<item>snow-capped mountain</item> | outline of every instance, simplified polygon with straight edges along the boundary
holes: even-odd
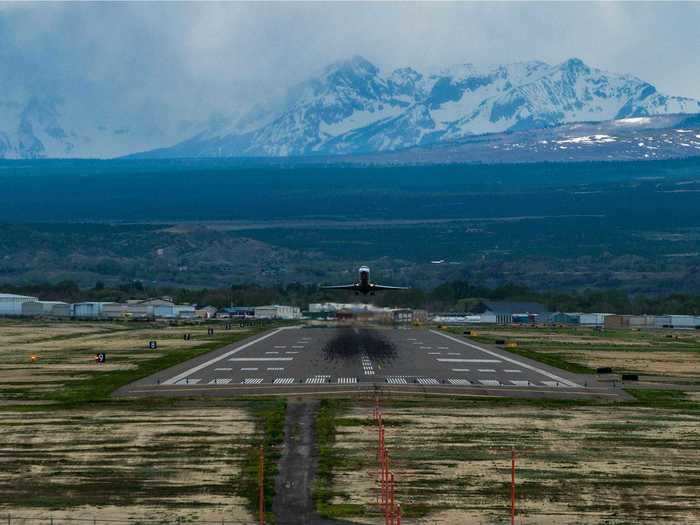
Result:
[[[430,75],[407,67],[385,74],[361,56],[333,64],[316,76],[290,90],[282,110],[258,109],[256,115],[244,117],[245,125],[236,122],[234,129],[212,128],[170,148],[149,152],[142,156],[183,157],[292,156],[381,152],[416,146],[457,141],[473,135],[544,128],[565,123],[604,121],[653,115],[700,112],[700,102],[688,98],[669,96],[658,92],[654,86],[633,76],[612,74],[588,66],[575,57],[555,66],[536,61],[484,68],[465,63]]]

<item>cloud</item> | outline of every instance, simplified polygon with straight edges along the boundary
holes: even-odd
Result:
[[[142,112],[152,119],[166,119],[174,125],[183,120],[205,119],[213,112],[231,112],[278,95],[331,62],[359,53],[386,70],[409,65],[424,70],[437,69],[457,63],[501,63],[537,59],[555,63],[577,55],[593,66],[617,72],[628,72],[657,84],[661,91],[700,98],[700,39],[696,38],[700,17],[700,4],[676,3],[412,3],[315,3],[144,3],[0,4],[0,59],[5,65],[0,73],[0,82],[40,83],[47,89],[60,89],[65,95],[78,94],[87,106],[106,105],[121,112]]]

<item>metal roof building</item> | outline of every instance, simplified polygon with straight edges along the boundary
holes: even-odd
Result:
[[[34,302],[38,301],[38,297],[0,293],[0,315],[22,315],[22,304],[29,302]]]

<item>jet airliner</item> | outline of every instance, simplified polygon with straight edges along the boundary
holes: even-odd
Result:
[[[374,291],[389,290],[404,290],[408,289],[407,287],[387,286],[370,282],[370,270],[368,266],[363,266],[358,269],[359,277],[359,281],[356,283],[345,285],[325,286],[321,286],[322,289],[334,289],[351,290],[358,294],[368,295],[366,294],[374,295]]]

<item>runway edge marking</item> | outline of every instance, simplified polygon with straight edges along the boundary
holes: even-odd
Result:
[[[435,330],[429,330],[433,333],[444,337],[464,345],[501,359],[523,367],[541,374],[564,384],[570,387],[577,388],[584,388],[578,384],[556,375],[534,366],[500,354],[454,337]]]
[[[185,371],[161,383],[164,385],[173,385],[178,381],[211,365],[217,362],[225,359],[238,352],[272,336],[284,330],[295,329],[300,329],[300,326],[294,326],[290,327],[281,327],[271,332],[253,340],[232,350]]]

